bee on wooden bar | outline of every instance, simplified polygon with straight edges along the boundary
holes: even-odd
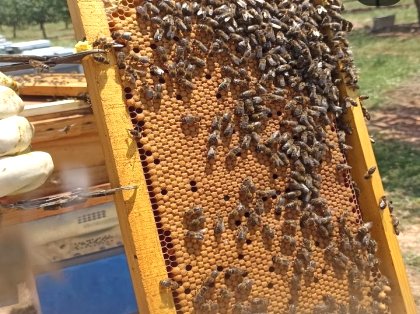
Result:
[[[376,171],[376,166],[373,166],[369,168],[364,176],[365,179],[370,179],[375,171]]]
[[[386,196],[382,196],[379,201],[379,207],[382,211],[383,210],[386,208],[388,201],[387,203],[387,199]]]

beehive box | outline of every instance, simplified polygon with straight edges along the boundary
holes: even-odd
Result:
[[[357,79],[344,33],[352,26],[340,17],[340,3],[326,3],[322,6],[306,1],[238,1],[234,3],[221,1],[186,2],[121,0],[117,1],[80,1],[70,7],[77,34],[88,38],[98,47],[107,49],[112,39],[124,46],[85,64],[88,86],[103,137],[111,181],[115,184],[139,184],[136,193],[117,196],[120,221],[141,311],[156,313],[324,313],[328,312],[359,313],[388,312],[396,306],[409,312],[412,300],[409,293],[401,294],[407,283],[398,249],[388,250],[397,243],[387,224],[381,222],[384,215],[378,204],[383,193],[373,156],[361,155],[366,147],[366,127],[360,124],[360,102],[352,95]],[[359,189],[367,207],[362,215],[358,195]],[[370,236],[371,226],[367,219],[376,220],[372,230],[379,243]],[[350,160],[356,156],[351,173],[347,162],[346,151]],[[347,153],[352,142],[355,152]]]

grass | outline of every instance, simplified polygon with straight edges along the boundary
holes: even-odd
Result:
[[[404,259],[406,264],[415,268],[420,269],[420,255],[418,255],[413,253],[409,253],[404,255]]]
[[[417,16],[413,0],[401,0],[398,4],[405,5],[410,5],[410,7],[395,6],[387,8],[379,8],[371,7],[370,10],[354,12],[348,12],[351,10],[363,8],[366,9],[367,7],[357,1],[345,2],[344,3],[345,8],[347,12],[345,15],[348,20],[352,21],[356,28],[362,28],[371,27],[373,23],[373,19],[376,17],[380,17],[395,14],[396,16],[395,24],[402,24],[415,23],[417,20]]]
[[[68,25],[68,29],[65,28],[65,24],[62,22],[58,23],[46,23],[46,30],[49,40],[51,40],[52,44],[56,46],[73,47],[77,41],[74,36],[73,28],[71,24]],[[13,39],[13,31],[11,27],[3,26],[0,29],[0,34],[4,36],[8,40],[14,42],[19,42],[31,40],[43,39],[41,31],[37,25],[32,25],[32,26],[25,28],[17,30],[17,37]]]
[[[367,11],[359,12],[352,12],[345,14],[346,19],[354,23],[356,28],[349,36],[350,44],[354,54],[354,58],[360,74],[360,79],[359,83],[362,93],[370,95],[370,100],[365,103],[366,106],[371,108],[376,109],[386,104],[386,100],[383,95],[414,75],[420,73],[420,53],[420,43],[419,36],[409,35],[402,37],[391,36],[387,37],[372,35],[368,33],[368,29],[371,25],[374,17],[396,14],[396,24],[415,23],[417,18],[415,8],[412,0],[401,0],[399,4],[410,4],[411,6],[407,8],[398,7],[383,9],[373,8]],[[347,10],[367,7],[356,1],[345,2],[345,6]]]
[[[389,140],[385,141],[378,140],[374,147],[375,154],[377,159],[385,189],[389,192],[391,198],[397,211],[397,215],[408,220],[420,216],[420,148],[411,146],[401,142]]]

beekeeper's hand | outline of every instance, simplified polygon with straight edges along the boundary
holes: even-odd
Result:
[[[0,197],[23,193],[37,188],[43,184],[52,172],[54,167],[51,156],[45,152],[28,152],[34,131],[33,127],[27,119],[18,115],[24,108],[23,102],[16,93],[17,89],[17,84],[7,76],[0,72]]]

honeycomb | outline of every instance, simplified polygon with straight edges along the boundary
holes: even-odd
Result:
[[[169,278],[158,283],[162,289],[172,289],[177,313],[365,313],[388,312],[389,284],[379,271],[375,242],[369,236],[370,224],[362,221],[358,201],[358,190],[351,178],[345,155],[345,136],[348,129],[342,116],[353,101],[338,93],[337,84],[357,85],[357,78],[344,32],[351,30],[351,24],[341,17],[341,3],[328,2],[321,6],[309,1],[215,0],[192,1],[152,0],[104,1],[112,39],[99,35],[93,46],[108,48],[110,42],[118,42],[123,47],[114,49],[133,129],[129,132],[136,140]],[[106,62],[102,56],[96,61]]]

